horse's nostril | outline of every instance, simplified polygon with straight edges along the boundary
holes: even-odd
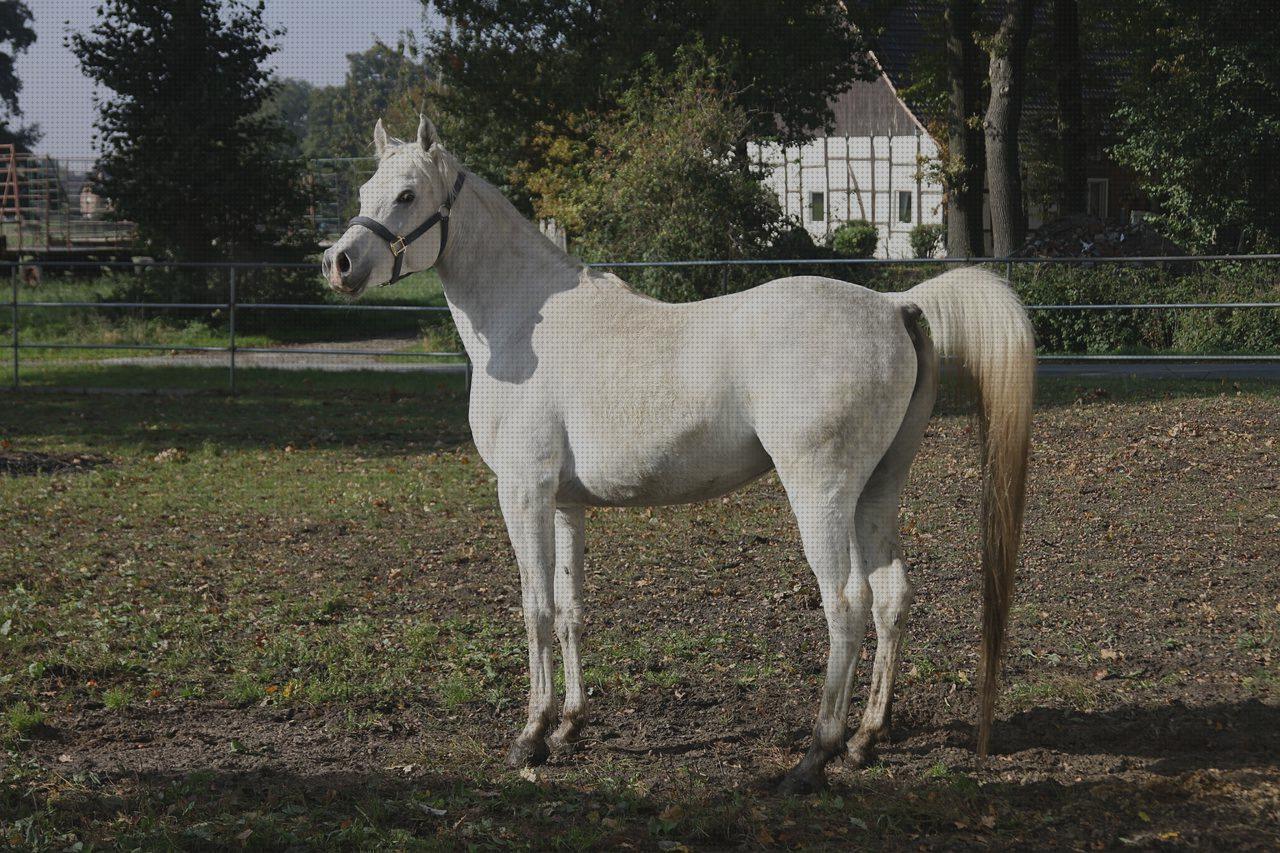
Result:
[[[349,256],[344,252],[340,252],[337,257],[337,267],[340,274],[344,276],[350,273],[352,266]]]

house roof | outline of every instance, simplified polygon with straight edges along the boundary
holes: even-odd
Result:
[[[900,100],[890,79],[883,75],[870,82],[858,81],[829,104],[833,112],[834,125],[831,135],[839,137],[888,136],[912,135],[923,129],[911,111]]]

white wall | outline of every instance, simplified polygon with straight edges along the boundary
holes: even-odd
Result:
[[[937,146],[927,135],[891,137],[831,137],[817,139],[800,148],[782,149],[775,145],[751,145],[750,157],[769,171],[764,182],[775,191],[787,214],[799,218],[816,241],[822,241],[840,224],[851,219],[865,219],[876,224],[880,237],[876,255],[883,257],[912,257],[909,233],[917,224],[942,222],[942,187],[924,177],[925,164],[938,156]],[[809,202],[813,191],[825,194],[825,220],[813,221]],[[899,221],[898,194],[903,191],[911,194],[911,221]]]

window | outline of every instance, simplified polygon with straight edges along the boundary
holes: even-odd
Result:
[[[1108,214],[1109,180],[1104,178],[1089,178],[1088,183],[1087,214],[1102,220],[1107,220]]]
[[[812,222],[821,222],[825,221],[825,196],[823,192],[810,192],[810,218]]]
[[[908,223],[912,221],[912,206],[913,202],[912,193],[908,191],[900,191],[898,194],[898,218],[900,222]]]

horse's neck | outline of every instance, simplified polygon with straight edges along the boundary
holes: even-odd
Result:
[[[495,188],[470,175],[450,216],[449,244],[437,267],[449,305],[471,359],[479,361],[509,336],[529,329],[552,295],[577,287],[582,265],[551,242],[526,220]]]

